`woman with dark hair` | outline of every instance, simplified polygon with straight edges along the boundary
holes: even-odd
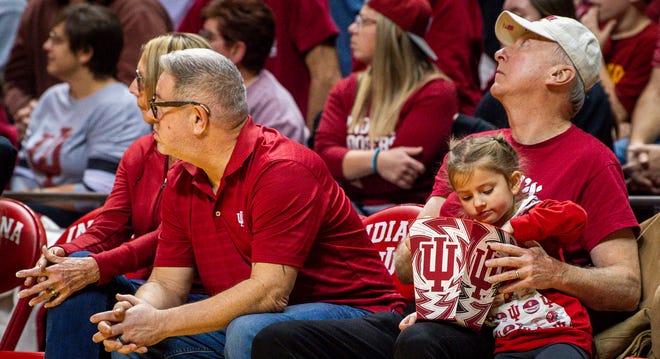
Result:
[[[149,126],[142,121],[140,112],[126,86],[115,79],[116,67],[123,44],[123,32],[118,19],[108,8],[89,4],[76,4],[67,8],[58,16],[46,42],[42,45],[48,56],[47,72],[64,82],[50,88],[43,94],[31,115],[20,153],[20,161],[11,183],[12,190],[68,193],[73,192],[109,193],[115,178],[115,171],[125,149],[138,137],[149,132]],[[78,203],[54,203],[48,206],[30,203],[33,209],[51,218],[60,226],[67,226],[91,208]]]

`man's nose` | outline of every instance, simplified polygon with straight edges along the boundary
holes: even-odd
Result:
[[[495,53],[495,60],[498,62],[504,61],[507,55],[507,48],[506,46],[501,48]]]

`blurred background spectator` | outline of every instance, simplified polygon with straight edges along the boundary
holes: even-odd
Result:
[[[127,87],[115,79],[118,59],[123,46],[122,28],[117,17],[106,7],[82,3],[69,6],[57,17],[46,41],[43,46],[48,58],[47,73],[64,82],[53,86],[45,92],[32,112],[20,153],[20,161],[12,179],[11,188],[15,191],[77,192],[109,193],[114,182],[116,169],[124,151],[135,139],[149,132],[151,128],[142,121],[141,113]],[[85,208],[76,203],[48,204],[28,203],[38,212],[46,215],[64,228],[92,208]]]
[[[255,123],[273,128],[289,138],[306,145],[309,137],[309,131],[301,114],[292,96],[269,71],[262,69],[273,45],[275,25],[272,12],[269,7],[259,0],[214,0],[202,10],[202,16],[205,20],[200,34],[206,38],[214,49],[228,58],[236,65],[244,80],[247,90],[248,111]]]
[[[438,70],[434,63],[437,57],[423,39],[432,12],[427,0],[413,0],[398,2],[372,0],[364,5],[355,21],[349,28],[353,53],[356,60],[369,65],[365,71],[353,74],[337,83],[329,95],[315,138],[315,149],[326,162],[334,177],[340,182],[360,213],[369,214],[397,203],[423,203],[431,190],[437,165],[446,153],[454,115],[459,111],[455,87],[450,79]]]
[[[3,101],[4,96],[2,88],[4,81],[4,70],[15,36],[21,16],[25,8],[26,4],[26,0],[5,0],[0,3],[0,38],[3,41],[0,41],[0,136],[6,137],[14,146],[18,146],[17,135],[17,129],[11,124],[7,115]]]
[[[47,39],[56,17],[65,6],[74,1],[60,0],[31,0],[24,11],[5,71],[4,95],[5,103],[16,125],[24,127],[37,100],[45,90],[60,81],[46,71],[48,61],[46,53],[42,49],[42,45]],[[127,85],[133,80],[135,67],[137,62],[141,45],[151,38],[172,30],[172,25],[167,13],[157,0],[98,0],[89,2],[107,6],[119,19],[124,30],[124,44],[119,62],[117,75],[120,81]]]
[[[630,120],[638,99],[649,80],[652,69],[652,59],[658,37],[658,25],[649,19],[644,12],[647,1],[637,0],[612,0],[608,1],[594,1],[590,3],[580,21],[594,33],[599,41],[603,55],[600,78],[601,84],[608,96],[613,114],[616,122],[616,128],[614,149],[618,159],[624,165],[626,161],[626,148],[630,134]]]

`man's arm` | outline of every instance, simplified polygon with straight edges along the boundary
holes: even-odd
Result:
[[[312,48],[305,56],[305,60],[310,76],[309,97],[306,118],[306,123],[308,128],[313,131],[315,117],[322,111],[326,99],[331,88],[341,77],[335,46],[325,43]]]
[[[282,312],[288,303],[290,293],[294,286],[298,271],[296,268],[284,265],[268,263],[253,263],[250,278],[237,284],[233,287],[206,300],[169,309],[163,312],[163,318],[175,320],[165,330],[165,337],[195,334],[214,330],[225,329],[232,320],[243,315],[255,313]]]
[[[154,344],[168,337],[194,334],[225,329],[232,320],[240,316],[253,313],[281,312],[286,306],[298,272],[296,268],[279,264],[263,263],[253,263],[250,278],[239,283],[233,287],[202,301],[184,304],[193,274],[192,268],[155,268],[148,282],[136,292],[137,301],[130,303],[126,300],[120,304],[125,310],[123,321],[94,337],[96,342],[121,335],[124,340],[140,347]],[[103,312],[92,317],[92,321],[97,322],[104,320],[111,321],[112,312]],[[105,346],[109,350],[125,351],[117,341],[112,341]]]
[[[495,283],[509,280],[510,282],[499,289],[503,292],[511,292],[525,288],[547,289],[552,288],[576,297],[593,310],[626,311],[634,310],[639,303],[641,292],[641,278],[637,246],[632,230],[627,228],[611,233],[599,244],[591,250],[590,254],[594,267],[580,267],[565,263],[551,257],[537,244],[528,248],[523,248],[508,244],[496,243],[489,245],[492,249],[510,255],[506,257],[492,259],[486,262],[486,267],[509,267],[506,271],[489,278],[490,283]],[[515,281],[517,271],[521,278]]]
[[[395,269],[398,279],[403,283],[409,284],[413,282],[410,243],[410,238],[406,236],[405,240],[401,241],[395,253]],[[439,196],[431,196],[420,212],[417,218],[421,218],[431,216],[438,216],[443,203],[445,202],[446,198]]]

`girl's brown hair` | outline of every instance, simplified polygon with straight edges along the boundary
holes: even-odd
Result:
[[[513,173],[521,170],[521,161],[518,154],[515,150],[504,138],[501,134],[490,136],[477,136],[471,137],[461,140],[452,139],[450,142],[450,150],[447,157],[446,166],[447,178],[452,188],[456,188],[455,180],[457,175],[464,176],[465,179],[469,179],[476,169],[486,169],[504,175],[508,182],[511,178]]]

